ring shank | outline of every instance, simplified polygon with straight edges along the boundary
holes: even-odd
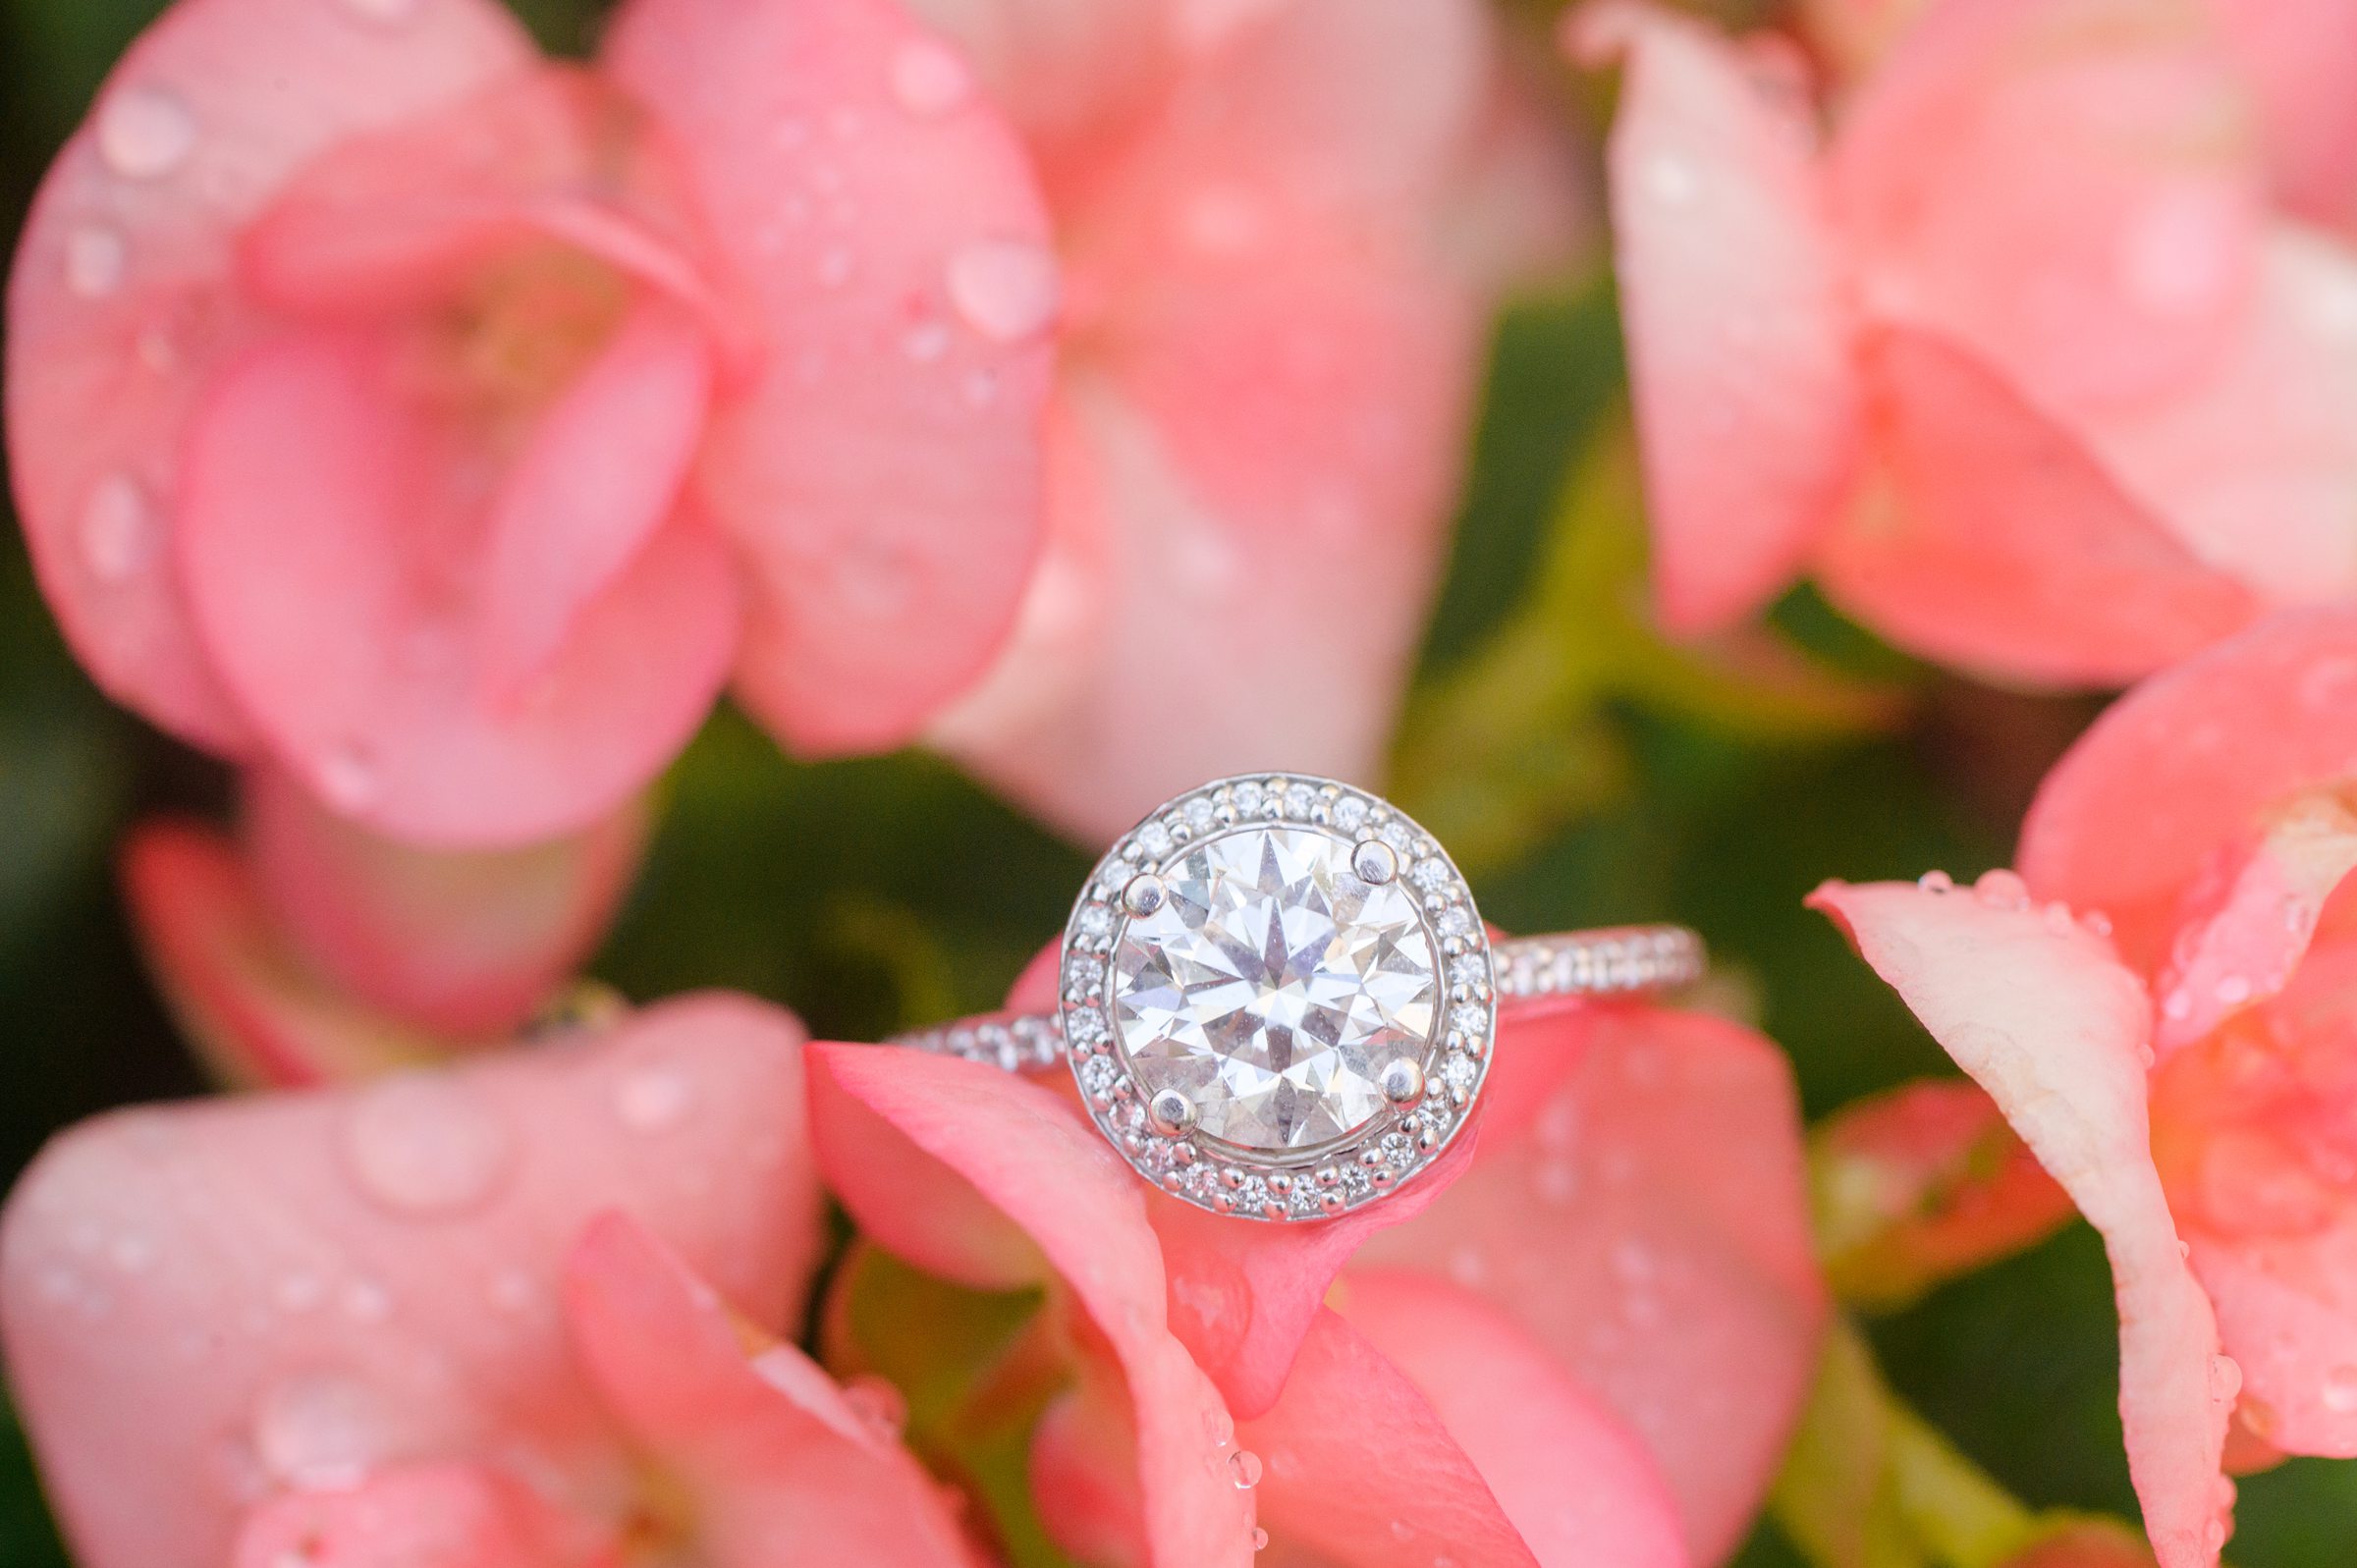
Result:
[[[1672,924],[1603,929],[1496,941],[1491,948],[1499,1001],[1569,996],[1625,997],[1675,989],[1701,979],[1708,959],[1699,935]],[[1066,1053],[1059,1012],[986,1014],[892,1036],[884,1043],[993,1064],[1012,1072],[1053,1066]]]

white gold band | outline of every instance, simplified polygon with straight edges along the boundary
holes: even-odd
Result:
[[[1492,947],[1500,1002],[1565,996],[1625,997],[1679,988],[1700,979],[1707,964],[1701,937],[1684,927],[1661,925],[1603,929],[1498,941]],[[1058,1013],[992,1013],[895,1035],[884,1043],[1023,1071],[1055,1066],[1065,1057],[1065,1041]]]

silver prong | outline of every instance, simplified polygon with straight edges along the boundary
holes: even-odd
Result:
[[[1352,852],[1352,870],[1360,880],[1373,886],[1391,883],[1398,875],[1398,858],[1390,846],[1380,840],[1370,839],[1359,843]]]
[[[1413,1105],[1422,1099],[1426,1085],[1426,1076],[1421,1063],[1412,1058],[1402,1057],[1390,1062],[1381,1072],[1379,1085],[1387,1101],[1398,1108]]]
[[[1150,872],[1139,874],[1128,881],[1123,890],[1122,900],[1124,909],[1132,916],[1151,916],[1164,905],[1167,895],[1166,886],[1161,878]]]
[[[1192,1131],[1197,1121],[1197,1108],[1180,1090],[1165,1088],[1154,1095],[1148,1108],[1149,1121],[1155,1131],[1166,1136],[1178,1136]]]

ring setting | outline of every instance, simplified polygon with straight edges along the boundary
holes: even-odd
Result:
[[[1462,875],[1436,839],[1390,801],[1342,782],[1296,775],[1253,774],[1216,781],[1168,800],[1110,847],[1077,896],[1063,939],[1055,1014],[981,1021],[901,1037],[900,1043],[1022,1068],[1066,1057],[1093,1122],[1136,1172],[1175,1197],[1211,1212],[1269,1221],[1324,1220],[1381,1201],[1429,1170],[1466,1126],[1490,1070],[1501,997],[1640,991],[1687,981],[1700,972],[1699,941],[1672,927],[1493,943]]]

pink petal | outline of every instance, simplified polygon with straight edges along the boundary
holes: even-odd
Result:
[[[219,1079],[235,1085],[292,1088],[374,1076],[397,1068],[428,1065],[467,1044],[396,1019],[355,1000],[344,989],[325,980],[294,950],[286,931],[255,887],[252,870],[225,838],[196,824],[166,819],[135,829],[122,851],[121,872],[126,900],[148,966],[184,1032]]]
[[[2278,602],[2301,603],[2344,599],[2357,590],[2357,260],[2342,243],[2286,225],[2271,234],[2259,253],[2255,292],[2233,335],[2195,379],[2165,395],[2121,409],[2102,409],[2085,421],[2091,439],[2124,484],[2201,557]]]
[[[2313,1234],[2223,1236],[2189,1230],[2192,1267],[2216,1308],[2221,1339],[2243,1370],[2245,1384],[2238,1415],[2268,1445],[2282,1452],[2357,1458],[2357,1217],[2343,1211]]]
[[[1505,1030],[1485,1094],[1480,1147],[1472,1169],[1417,1219],[1371,1239],[1359,1262],[1443,1273],[1498,1305],[1644,1443],[1678,1500],[1689,1547],[1697,1561],[1715,1561],[1735,1548],[1765,1494],[1813,1379],[1826,1304],[1812,1254],[1797,1108],[1786,1062],[1768,1041],[1719,1018],[1648,1008],[1581,1006],[1518,1018]]]
[[[1277,1401],[1301,1343],[1343,1265],[1377,1232],[1412,1219],[1456,1181],[1473,1161],[1478,1133],[1468,1132],[1398,1196],[1332,1220],[1305,1224],[1244,1224],[1158,1194],[1149,1200],[1148,1214],[1161,1243],[1169,1283],[1171,1328],[1217,1385],[1233,1415],[1254,1418]]]
[[[1541,1563],[1575,1566],[1603,1561],[1623,1568],[1682,1568],[1689,1562],[1674,1499],[1641,1444],[1507,1317],[1462,1288],[1442,1280],[1398,1271],[1355,1271],[1348,1278],[1339,1310],[1422,1390]]]
[[[1724,627],[1771,598],[1788,581],[1841,505],[1855,477],[1863,436],[1850,318],[1806,112],[1795,91],[1702,26],[1649,9],[1615,3],[1581,12],[1569,36],[1589,60],[1625,49],[1629,62],[1608,156],[1616,243],[1662,622],[1677,633]]]
[[[2116,484],[2068,430],[2046,419],[1980,362],[1948,341],[1916,330],[1892,329],[1872,336],[1869,351],[1885,483],[1870,493],[1824,549],[1819,570],[1828,592],[1861,620],[1915,651],[2003,679],[2104,685],[2135,677],[2239,628],[2259,608],[2242,584],[2202,563]]]
[[[2153,1023],[2143,987],[2103,940],[2071,919],[2031,907],[2015,880],[1993,874],[1977,892],[1936,892],[1909,884],[1825,885],[1810,901],[1835,919],[1956,1061],[1995,1098],[2025,1140],[2106,1238],[2121,1317],[2121,1410],[2129,1465],[2163,1568],[2211,1568],[2218,1560],[2230,1494],[2219,1473],[2226,1423],[2240,1376],[2218,1352],[2219,1335],[2209,1300],[2186,1266],[2151,1153],[2144,1073]]]
[[[2293,209],[2318,222],[2343,224],[2357,215],[2357,96],[2347,91],[2346,63],[2357,58],[2357,11],[2335,0],[2229,0],[2216,8],[2220,29],[2251,82],[2276,192]]]
[[[245,778],[243,828],[256,885],[282,939],[332,977],[355,998],[450,1035],[478,1036],[503,1033],[522,1023],[576,969],[599,941],[636,867],[648,828],[644,802],[633,802],[574,838],[508,852],[448,853],[419,850],[373,835],[318,807],[304,791],[265,769]]]
[[[1045,1089],[991,1067],[909,1051],[828,1045],[810,1052],[817,1148],[828,1182],[861,1227],[880,1245],[925,1267],[962,1248],[942,1235],[987,1205],[1030,1238],[1103,1337],[1124,1377],[1136,1423],[1134,1441],[1144,1533],[1155,1568],[1249,1562],[1249,1508],[1229,1475],[1215,1435],[1228,1419],[1215,1389],[1168,1328],[1164,1265],[1144,1212],[1144,1186],[1076,1112]],[[1003,1284],[1011,1276],[999,1273],[966,1281]],[[928,1183],[922,1169],[928,1158],[939,1166]]]
[[[439,570],[417,558],[435,530],[456,527],[447,460],[430,430],[392,402],[377,345],[323,332],[291,338],[249,354],[215,387],[192,434],[180,554],[198,621],[228,678],[283,762],[331,806],[381,833],[447,846],[511,844],[569,834],[617,809],[686,741],[721,681],[735,642],[735,591],[725,557],[707,532],[683,517],[654,535],[626,573],[581,609],[562,651],[522,693],[499,690],[486,678],[464,608]],[[624,453],[661,465],[667,456],[635,444],[648,433],[627,426],[603,431]],[[559,433],[577,440],[596,434],[558,416]]]
[[[1013,135],[980,101],[940,113],[908,108],[895,92],[895,62],[935,43],[887,0],[820,0],[795,5],[637,0],[620,15],[604,48],[609,69],[643,101],[685,163],[694,199],[736,272],[761,358],[756,376],[723,395],[698,481],[703,505],[748,565],[754,587],[739,688],[762,720],[795,745],[828,751],[898,743],[975,676],[1003,640],[1034,560],[1040,525],[1038,420],[1048,382],[1054,279],[1046,217]]]
[[[1431,1401],[1359,1331],[1332,1311],[1321,1311],[1311,1327],[1287,1393],[1274,1410],[1238,1430],[1238,1441],[1262,1463],[1257,1501],[1274,1539],[1302,1542],[1322,1559],[1373,1568],[1426,1563],[1445,1553],[1472,1568],[1532,1568],[1575,1559],[1536,1556]]]
[[[647,301],[623,322],[598,356],[542,417],[528,449],[505,477],[492,509],[481,615],[483,675],[493,692],[512,699],[559,662],[575,629],[600,597],[620,583],[666,521],[699,445],[713,374],[711,351],[697,326],[668,304]]]
[[[673,1252],[627,1217],[611,1213],[592,1223],[569,1263],[565,1299],[576,1344],[610,1409],[689,1487],[698,1554],[721,1568],[785,1568],[803,1563],[954,1564],[968,1560],[943,1495],[896,1437],[869,1431],[838,1386],[795,1347],[778,1343],[750,1358],[729,1310]]]
[[[20,1182],[0,1230],[0,1323],[12,1383],[65,1529],[85,1568],[226,1561],[244,1509],[285,1487],[360,1481],[384,1466],[475,1456],[582,1489],[609,1485],[620,1456],[593,1392],[581,1384],[553,1306],[563,1258],[593,1215],[620,1206],[668,1243],[753,1322],[776,1330],[792,1314],[819,1249],[817,1190],[804,1152],[799,1032],[791,1017],[749,1000],[706,995],[634,1013],[594,1038],[332,1093],[250,1097],[118,1113],[62,1136]]]
[[[1303,771],[1362,779],[1375,772],[1426,609],[1461,452],[1483,302],[1439,253],[1447,176],[1470,158],[1491,77],[1480,12],[1458,0],[1306,0],[1240,21],[1191,60],[1060,215],[1074,238],[1068,256],[1076,362],[1050,427],[1049,549],[1010,646],[985,683],[932,731],[936,741],[1056,822],[1086,838],[1108,838],[1179,788],[1280,757]],[[1170,648],[1188,647],[1196,681],[1169,679]]]
[[[2038,895],[2107,914],[2130,962],[2153,967],[2165,955],[2183,892],[2220,849],[2245,841],[2266,809],[2310,790],[2330,787],[2357,772],[2357,612],[2320,610],[2280,613],[2256,629],[2148,680],[2105,713],[2048,776],[2024,824],[2017,862]]]
[[[432,1463],[392,1467],[355,1487],[285,1493],[249,1514],[239,1532],[231,1568],[541,1568],[573,1558],[559,1545],[563,1533],[548,1504],[522,1486],[490,1470],[466,1465]]]
[[[2181,907],[2179,927],[2166,965],[2153,983],[2161,1006],[2156,1042],[2164,1054],[2206,1037],[2230,1015],[2281,993],[2308,950],[2327,901],[2357,864],[2357,820],[2333,793],[2302,796],[2262,823],[2257,841],[2221,854],[2208,876],[2196,881]]]
[[[452,104],[533,58],[528,40],[504,8],[478,0],[442,0],[392,27],[359,9],[294,0],[192,0],[169,8],[113,72],[90,120],[64,148],[45,181],[18,252],[8,296],[7,424],[17,498],[43,588],[80,655],[108,691],[178,733],[220,749],[246,746],[249,732],[195,634],[168,541],[180,510],[180,454],[186,427],[211,375],[254,336],[260,319],[236,289],[234,240],[294,172],[345,136]]]
[[[1846,1105],[1812,1130],[1811,1162],[1820,1248],[1840,1300],[1868,1307],[1904,1306],[1946,1281],[2046,1240],[2075,1214],[2070,1200],[2011,1129],[1999,1107],[1975,1085],[1957,1079],[1910,1083]]]
[[[2262,195],[2248,105],[2202,8],[2117,0],[1989,0],[1982,4],[1928,6],[1848,105],[1833,148],[1832,180],[1838,219],[1860,269],[1861,307],[1874,318],[1946,336],[1970,347],[2033,403],[2074,420],[2165,391],[2202,372],[2231,335],[2254,280]]]

